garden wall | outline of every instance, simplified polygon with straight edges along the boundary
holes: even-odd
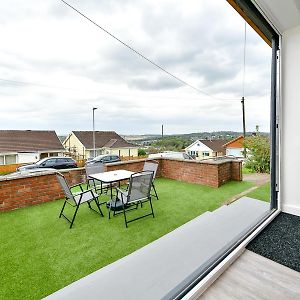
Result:
[[[242,177],[241,162],[232,160],[217,160],[197,161],[162,159],[160,164],[161,166],[161,176],[167,178],[173,179],[186,182],[195,183],[205,185],[212,187],[218,187],[230,180],[242,181]]]
[[[42,203],[59,199],[64,197],[63,193],[54,173],[50,171],[37,174],[25,174],[12,177],[4,177],[0,179],[0,211],[7,211],[19,208]],[[208,161],[204,162],[173,160],[175,159],[160,159],[156,159],[159,165],[157,177],[163,177],[181,181],[206,185],[213,187],[218,187],[222,184],[230,180],[242,180],[241,162],[228,160],[224,161]],[[145,160],[137,160],[133,161],[127,161],[109,164],[106,167],[108,171],[120,169],[124,169],[137,172],[142,170]],[[85,181],[85,168],[75,169],[62,170],[59,172],[63,173],[70,185],[73,185]]]

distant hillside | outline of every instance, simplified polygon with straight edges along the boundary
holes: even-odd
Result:
[[[150,134],[146,134],[144,135],[122,135],[123,138],[128,141],[143,141],[156,139],[161,137],[160,135]]]
[[[173,137],[180,138],[192,141],[194,141],[198,139],[219,139],[230,140],[242,135],[242,132],[228,131],[216,131],[212,132],[199,132],[195,133],[181,134],[166,135],[163,137],[167,138],[171,138]],[[144,134],[146,135],[124,135],[123,137],[127,140],[133,142],[147,142],[161,139],[161,135],[149,134],[150,135]],[[270,134],[262,132],[259,134],[267,136]],[[250,135],[253,133],[251,132],[247,132],[246,135]]]

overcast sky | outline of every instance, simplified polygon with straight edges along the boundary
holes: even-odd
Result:
[[[44,129],[53,130],[62,135],[74,130],[92,130],[92,107],[99,107],[95,114],[95,125],[97,130],[114,130],[122,134],[159,133],[163,122],[166,134],[224,130],[242,131],[242,120],[240,99],[242,95],[244,29],[244,21],[225,0],[188,0],[184,1],[168,0],[157,1],[149,0],[68,0],[71,4],[109,31],[176,76],[212,96],[210,97],[182,84],[145,61],[73,11],[59,0],[12,0],[0,2],[0,91],[1,107],[0,111],[1,129]],[[257,124],[262,131],[269,131],[270,68],[271,58],[271,48],[247,25],[246,72],[245,86],[247,130],[254,130]]]

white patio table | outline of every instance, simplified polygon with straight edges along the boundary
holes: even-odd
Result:
[[[116,182],[120,182],[124,180],[128,180],[132,174],[134,174],[135,173],[127,170],[113,170],[115,171],[110,171],[106,172],[93,174],[89,175],[89,177],[100,181],[104,183],[108,183],[110,184]]]
[[[121,181],[126,180],[128,180],[134,172],[133,172],[126,170],[117,170],[113,171],[108,171],[106,172],[93,174],[89,175],[89,177],[94,179],[110,185],[110,196],[112,200],[113,195],[112,188],[112,184],[118,182],[120,188],[120,185]],[[107,202],[106,206],[108,207],[111,200]],[[115,210],[114,213],[115,215]]]

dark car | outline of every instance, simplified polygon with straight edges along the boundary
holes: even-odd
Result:
[[[16,171],[23,171],[31,169],[44,168],[64,169],[71,168],[77,168],[77,164],[75,160],[70,157],[47,157],[33,164],[26,165],[18,167]]]
[[[28,169],[20,171],[13,172],[2,176],[0,176],[0,178],[6,179],[18,177],[21,175],[28,175],[32,174],[34,175],[38,174],[42,172],[55,172],[53,173],[58,172],[55,169],[51,168],[37,168],[33,169]]]
[[[105,164],[106,163],[110,163],[117,162],[121,161],[120,157],[117,155],[113,155],[109,154],[107,155],[102,155],[96,156],[96,157],[92,159],[87,161],[86,164],[90,164],[101,163]]]

